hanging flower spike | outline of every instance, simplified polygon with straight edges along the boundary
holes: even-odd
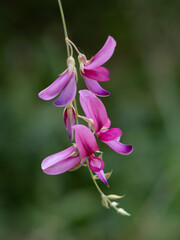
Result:
[[[126,145],[120,142],[119,142],[121,135],[122,137],[122,132],[120,129],[116,128],[109,129],[111,123],[107,115],[106,109],[101,100],[88,90],[81,90],[79,91],[80,95],[80,102],[86,116],[88,118],[93,120],[94,124],[91,123],[92,128],[95,132],[98,138],[119,154],[126,155],[130,154],[133,150],[133,146],[131,145]]]
[[[75,141],[77,145],[77,147],[81,157],[81,159],[85,159],[83,158],[87,157],[89,164],[90,169],[96,173],[96,174],[100,179],[103,182],[108,186],[107,179],[106,181],[105,175],[103,170],[104,166],[104,163],[102,159],[95,157],[95,155],[93,153],[99,150],[96,140],[93,133],[90,130],[90,129],[83,125],[79,125],[81,124],[73,126],[73,128],[75,131]]]
[[[74,58],[72,56],[67,59],[67,63],[68,67],[65,71],[65,72],[61,74],[59,78],[58,78],[48,87],[40,92],[38,95],[41,99],[46,100],[50,100],[54,98],[61,93],[61,95],[55,100],[53,104],[58,107],[63,107],[70,104],[74,99],[76,94],[76,71]]]
[[[70,140],[72,141],[73,139],[73,133],[74,131],[72,127],[75,125],[75,110],[73,106],[71,105],[73,104],[71,104],[67,106],[64,111],[64,122],[69,135]]]
[[[103,168],[104,170],[103,152],[99,150],[96,140],[95,135],[102,141],[118,153],[126,155],[131,153],[133,149],[132,145],[126,145],[119,142],[122,133],[120,129],[116,128],[109,129],[111,125],[111,122],[108,117],[105,106],[103,104],[97,96],[108,96],[111,94],[100,86],[98,82],[110,81],[110,74],[109,70],[102,66],[105,63],[111,58],[116,46],[116,42],[110,35],[104,45],[97,54],[88,61],[84,54],[81,54],[75,44],[69,39],[61,0],[58,0],[59,7],[61,15],[67,52],[67,69],[49,86],[38,94],[39,97],[44,100],[50,100],[56,97],[58,98],[52,103],[58,107],[64,107],[64,123],[69,135],[69,137],[72,141],[75,134],[75,142],[69,148],[46,157],[42,162],[41,167],[44,173],[51,175],[56,175],[61,174],[67,171],[74,171],[83,166],[88,167],[91,178],[101,197],[102,203],[103,206],[109,209],[111,207],[115,209],[117,213],[128,216],[131,215],[122,208],[118,208],[119,203],[115,200],[122,198],[123,196],[112,194],[106,195],[101,189],[96,180],[100,179],[104,183],[109,187],[109,186],[107,181],[113,172],[104,173]],[[79,116],[75,97],[77,88],[76,84],[78,77],[73,56],[73,49],[75,49],[78,54],[78,58],[81,74],[85,81],[87,88],[91,91],[85,90],[79,91],[80,95],[80,102],[86,116]],[[84,119],[88,124],[89,128],[85,126],[78,124],[78,117]],[[95,157],[97,153],[99,157]]]
[[[80,66],[80,70],[85,82],[88,89],[95,94],[99,96],[105,97],[110,95],[110,93],[105,90],[99,85],[98,81],[102,82],[110,80],[109,77],[110,73],[109,70],[104,67],[101,66],[110,59],[113,54],[114,50],[116,46],[116,41],[110,36],[109,36],[106,42],[99,52],[90,60],[89,61],[87,60],[85,55],[83,54],[79,54],[78,58]]]

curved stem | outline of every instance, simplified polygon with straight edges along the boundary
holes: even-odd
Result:
[[[68,37],[66,25],[64,14],[61,1],[62,0],[58,0],[59,7],[61,15],[63,27],[64,31],[66,45],[67,51],[67,56],[70,57],[70,54],[68,42],[67,43],[66,39],[68,39]]]
[[[68,42],[74,47],[78,54],[81,54],[77,47],[76,46],[71,40],[67,38],[66,41]]]
[[[109,197],[105,195],[100,188],[97,183],[95,179],[94,180],[94,176],[89,166],[89,163],[86,157],[86,161],[90,174],[92,179],[94,183],[102,198],[103,199],[105,199],[109,204],[109,206],[113,208],[119,213],[119,211],[117,207],[113,205],[113,204],[109,198],[107,198]]]
[[[94,180],[94,176],[89,166],[89,163],[86,157],[86,161],[90,174],[92,179],[97,189],[102,197],[104,197],[105,196],[103,192],[102,192],[95,179]]]

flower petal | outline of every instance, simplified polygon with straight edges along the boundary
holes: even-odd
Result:
[[[43,99],[44,100],[49,100],[54,98],[65,88],[69,81],[70,81],[71,77],[68,70],[65,70],[67,71],[58,78],[49,86],[47,88],[43,90],[38,94],[39,98]]]
[[[69,170],[76,166],[76,165],[80,163],[80,157],[79,155],[71,157],[70,156],[74,151],[75,150],[74,146],[71,146],[63,151],[56,153],[44,159],[41,165],[42,170],[47,174],[51,175],[55,175],[60,174]]]
[[[118,153],[123,155],[127,155],[131,153],[133,150],[133,146],[131,145],[126,145],[116,140],[111,140],[113,141],[102,141],[106,144],[111,148]]]
[[[88,156],[89,156],[95,152],[99,150],[96,140],[93,134],[90,130],[90,129],[83,125],[79,125],[81,124],[73,126],[73,128],[75,131],[75,141],[77,145],[77,147],[82,159]]]
[[[119,137],[122,136],[122,131],[118,128],[113,128],[106,130],[107,129],[101,130],[100,131],[98,134],[98,138],[102,141],[110,141],[114,140]]]
[[[110,76],[110,73],[108,69],[104,67],[98,67],[93,70],[95,70],[108,77]]]
[[[76,74],[72,73],[72,77],[70,81],[64,89],[61,94],[60,97],[57,98],[53,103],[54,105],[58,107],[62,107],[67,105],[71,103],[74,99],[76,94],[76,80],[75,75]]]
[[[92,60],[89,64],[84,66],[84,69],[92,69],[98,67],[102,65],[109,60],[109,59],[113,54],[116,44],[116,41],[110,36],[109,36],[106,42],[99,52],[94,56]]]
[[[84,75],[83,76],[84,80],[88,89],[95,94],[99,96],[106,97],[104,96],[109,96],[110,94],[110,93],[103,89],[96,80],[93,80],[89,78]]]
[[[89,156],[88,160],[89,162],[89,166],[92,171],[97,172],[98,172],[104,168],[104,161],[102,159],[98,158],[93,155],[91,155],[92,156]]]
[[[109,187],[109,185],[106,178],[103,170],[98,171],[100,172],[95,172],[99,179]]]
[[[92,70],[84,70],[84,74],[83,72],[82,75],[87,77],[93,80],[99,81],[101,82],[108,81],[110,80],[109,75],[110,75],[109,71],[105,68],[101,67],[97,67],[99,68],[96,68]],[[105,69],[107,70],[104,70]]]
[[[93,119],[94,122],[95,132],[98,132],[103,126],[107,124],[108,120],[108,118],[105,106],[104,105],[101,100],[88,90],[81,90],[79,91],[80,97],[80,102],[85,114],[86,114],[87,118]]]
[[[66,108],[64,112],[64,122],[69,135],[70,140],[73,140],[73,135],[74,129],[73,131],[72,126],[76,125],[75,124],[75,111],[73,107],[71,108]]]

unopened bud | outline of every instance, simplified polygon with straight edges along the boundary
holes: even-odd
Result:
[[[72,141],[73,139],[73,134],[74,130],[71,128],[74,126],[75,122],[75,110],[71,104],[67,106],[64,111],[64,122],[69,135],[69,137]]]
[[[119,203],[114,201],[110,203],[112,204],[111,205],[116,207]]]
[[[122,208],[118,208],[117,212],[118,210],[118,214],[119,213],[125,216],[132,216]]]
[[[102,198],[102,204],[105,208],[109,208],[108,201],[104,198]]]
[[[117,195],[113,194],[111,194],[107,196],[109,199],[114,200],[123,198],[124,196]]]

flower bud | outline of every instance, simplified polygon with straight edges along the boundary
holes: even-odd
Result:
[[[118,213],[119,213],[125,216],[132,216],[122,208],[118,208]]]
[[[111,194],[107,196],[109,199],[114,200],[123,198],[124,196],[117,195],[113,194]]]
[[[110,203],[112,204],[111,205],[116,207],[119,203],[114,201]]]
[[[109,208],[108,201],[104,198],[102,198],[102,204],[105,208]]]
[[[73,134],[74,130],[72,128],[75,124],[75,111],[72,105],[73,104],[71,104],[67,106],[64,111],[64,122],[69,135],[69,137],[72,141],[73,139]]]

